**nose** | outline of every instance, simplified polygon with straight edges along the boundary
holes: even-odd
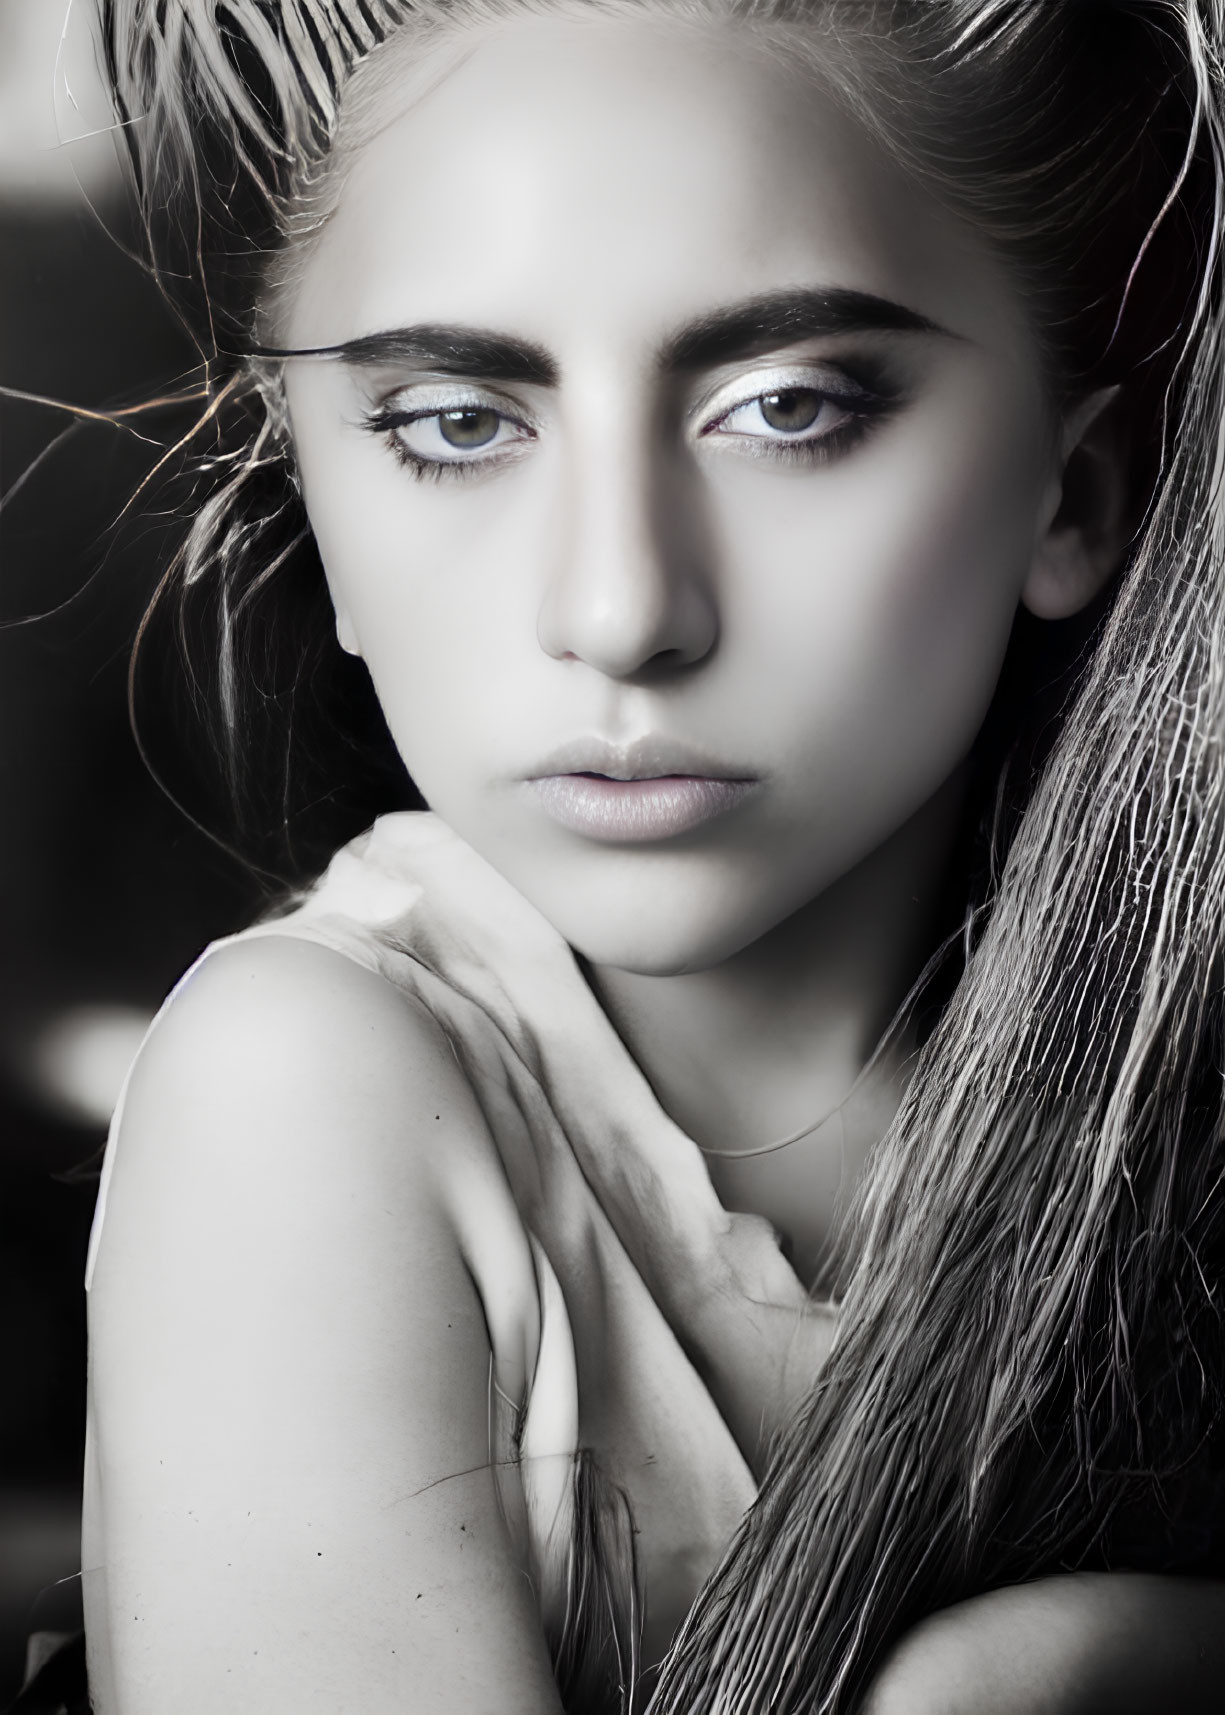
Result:
[[[646,434],[617,449],[607,437],[584,458],[576,453],[564,478],[568,491],[556,555],[539,613],[538,636],[542,648],[554,658],[580,660],[609,678],[622,679],[692,666],[713,652],[719,631],[717,606],[709,575],[697,494],[690,472]]]

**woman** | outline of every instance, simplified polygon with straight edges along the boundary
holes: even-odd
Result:
[[[174,995],[139,1059],[116,1123],[91,1256],[91,1418],[83,1565],[92,1696],[99,1715],[222,1710],[716,1710],[1210,1708],[1220,1696],[1220,1219],[1222,914],[1219,6],[1193,5],[586,0],[110,3],[106,38],[163,281],[200,332],[212,395],[191,535],[144,632],[140,664],[186,649],[199,801],[215,754],[231,831],[259,863],[301,881],[346,834],[385,814],[286,914],[214,950]],[[903,1003],[952,926],[965,966]]]

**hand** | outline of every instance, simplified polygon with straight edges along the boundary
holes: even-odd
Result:
[[[772,1441],[810,1389],[829,1352],[838,1322],[833,1307],[814,1303],[782,1255],[768,1222],[722,1208],[697,1145],[668,1118],[579,972],[569,947],[539,912],[436,815],[415,813],[387,816],[339,854],[304,909],[312,916],[362,920],[389,958],[408,955],[481,1010],[499,1033],[501,1067],[485,1065],[475,1083],[491,1094],[500,1076],[516,1091],[513,1107],[493,1129],[521,1212],[543,1243],[565,1289],[582,1276],[583,1197],[575,1194],[576,1169],[714,1399],[754,1476],[761,1478]],[[456,1018],[453,1038],[460,1052],[477,1053],[472,1031]],[[448,994],[439,991],[430,1006],[445,1011]]]

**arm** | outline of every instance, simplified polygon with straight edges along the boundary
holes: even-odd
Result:
[[[487,1132],[444,1038],[406,997],[345,959],[312,945],[270,938],[213,954],[156,1030],[130,1086],[91,1297],[91,1485],[86,1521],[87,1599],[93,1693],[99,1715],[333,1715],[346,1708],[372,1715],[550,1715],[560,1709],[532,1593],[507,1539],[488,1464],[490,1346],[481,1304],[461,1254],[444,1187],[471,1166],[475,1196],[489,1185]]]
[[[1225,1705],[1225,1582],[1133,1573],[1085,1573],[1053,1577],[977,1596],[928,1617],[904,1637],[888,1659],[865,1701],[864,1715],[1171,1715],[1216,1715]]]

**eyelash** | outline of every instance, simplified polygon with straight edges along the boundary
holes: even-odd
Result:
[[[837,405],[847,412],[846,421],[822,434],[803,440],[746,435],[737,436],[748,456],[792,464],[822,465],[854,446],[903,403],[901,391],[880,374],[862,382],[848,375],[851,385],[846,392],[784,380],[753,395],[738,400],[699,432],[701,439],[711,435],[735,413],[781,392],[809,392],[823,402]],[[396,431],[415,423],[427,422],[449,409],[477,408],[491,410],[524,432],[523,439],[535,440],[535,432],[528,424],[487,402],[460,398],[432,410],[405,411],[384,407],[363,417],[361,426],[370,433],[381,435],[396,461],[419,481],[467,480],[506,462],[496,454],[466,458],[431,460],[409,449]],[[747,447],[756,440],[760,446]]]
[[[822,465],[850,450],[870,433],[874,426],[896,410],[902,402],[900,396],[879,392],[838,393],[813,386],[777,386],[740,402],[701,432],[703,437],[713,434],[723,422],[738,411],[775,395],[788,392],[812,393],[820,402],[836,405],[846,413],[845,420],[833,428],[808,438],[744,434],[727,438],[740,440],[742,455],[795,465]]]
[[[526,431],[526,438],[535,439],[534,431],[523,421],[484,402],[458,400],[432,410],[407,411],[384,408],[366,415],[361,426],[370,433],[381,435],[395,459],[417,479],[439,481],[451,478],[468,478],[503,461],[492,455],[470,459],[432,460],[415,453],[403,442],[397,431],[414,423],[427,422],[449,409],[476,408],[494,410],[504,420]]]

